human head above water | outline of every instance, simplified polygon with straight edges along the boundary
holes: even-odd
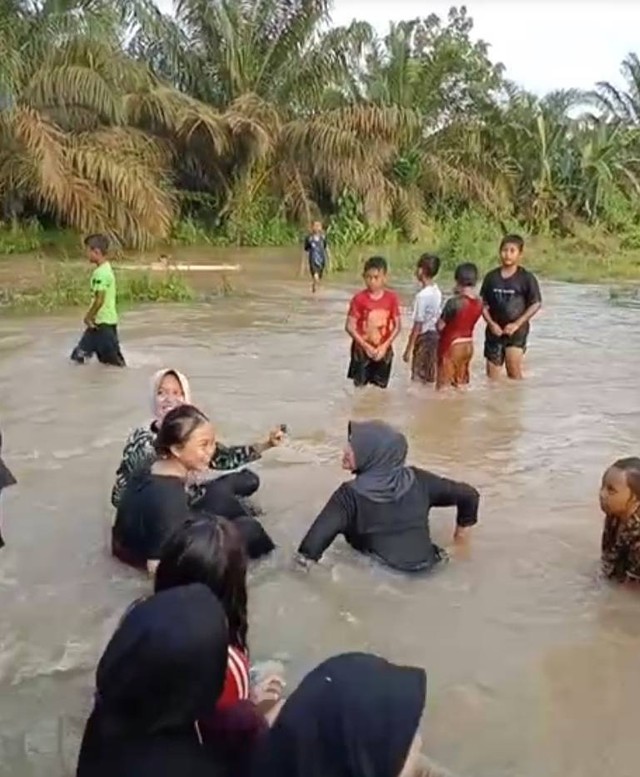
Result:
[[[503,237],[500,244],[500,256],[501,262],[504,267],[513,267],[517,265],[521,259],[524,248],[524,240],[520,235],[514,234],[510,234]]]
[[[416,268],[416,275],[419,281],[423,282],[431,280],[435,278],[439,272],[441,261],[437,255],[427,253],[423,253],[418,260]]]
[[[388,269],[388,265],[386,259],[381,256],[373,256],[366,260],[363,270],[363,277],[367,288],[369,292],[374,293],[382,290],[386,284]]]
[[[248,625],[247,616],[247,594],[246,583],[247,561],[243,540],[235,526],[228,520],[215,516],[200,518],[186,524],[171,537],[165,544],[155,578],[155,592],[193,583],[202,583],[212,591],[225,609],[229,626],[229,643],[246,650]]]
[[[323,225],[321,221],[319,220],[314,220],[311,225],[311,230],[313,234],[319,234],[321,233],[323,229]]]
[[[619,518],[627,518],[634,514],[640,506],[640,458],[636,457],[622,458],[614,463],[604,472],[599,496],[601,509],[607,515]]]
[[[98,233],[87,236],[84,240],[84,243],[90,262],[94,264],[101,264],[106,258],[109,248],[109,240],[106,235]]]
[[[454,273],[454,279],[458,288],[462,289],[475,287],[478,282],[478,268],[474,263],[466,262],[457,266]]]
[[[404,466],[408,452],[408,443],[404,435],[383,421],[374,420],[361,422],[353,421],[349,422],[348,429],[348,443],[343,454],[343,468],[355,473],[364,473],[374,466],[385,467],[391,467]]]
[[[191,394],[189,382],[185,375],[172,368],[165,368],[156,372],[151,379],[151,405],[153,416],[159,423],[170,410],[179,405],[191,402]]]
[[[179,463],[186,473],[196,471],[207,471],[215,449],[215,434],[209,419],[202,412],[192,405],[183,404],[169,411],[164,417],[159,429],[155,442],[155,449],[160,459],[172,459]]]

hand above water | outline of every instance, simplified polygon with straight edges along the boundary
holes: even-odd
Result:
[[[254,703],[262,713],[266,716],[269,712],[282,698],[286,684],[283,678],[277,675],[270,675],[263,680],[251,689],[251,698]]]
[[[513,322],[506,325],[502,330],[503,334],[507,336],[511,336],[517,332],[520,326],[517,322]]]
[[[286,434],[281,427],[277,427],[269,432],[268,438],[266,442],[266,447],[269,448],[276,447],[282,444],[285,440]]]
[[[494,336],[501,337],[504,333],[503,328],[498,325],[498,324],[494,322],[488,323],[488,327],[491,332]]]

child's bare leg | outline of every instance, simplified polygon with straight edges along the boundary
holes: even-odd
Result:
[[[497,365],[487,359],[486,364],[486,371],[487,377],[491,380],[496,380],[501,377],[502,369],[502,365]]]
[[[523,373],[524,351],[522,348],[514,347],[507,347],[505,354],[505,360],[507,375],[510,379],[517,380],[522,380],[524,376]]]
[[[312,293],[316,293],[318,284],[319,284],[319,276],[317,273],[313,273],[312,278]]]

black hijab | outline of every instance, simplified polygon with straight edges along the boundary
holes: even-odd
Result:
[[[0,430],[0,494],[4,488],[13,485],[17,482],[15,478],[4,462],[1,455],[2,449],[2,434]],[[0,527],[0,548],[5,546]]]
[[[354,453],[356,468],[356,478],[350,484],[358,493],[374,502],[385,503],[394,502],[406,494],[414,483],[415,477],[413,470],[406,466],[408,447],[406,437],[401,433],[382,421],[367,421],[365,422],[350,422],[349,427],[349,441]]]
[[[86,726],[78,762],[77,777],[141,777],[148,774],[154,777],[198,777],[202,774],[216,775],[216,764],[210,762],[201,746],[195,722],[213,709],[223,687],[226,672],[228,644],[226,618],[222,606],[208,588],[200,583],[160,592],[135,605],[126,614],[110,641],[98,665],[94,708]]]
[[[361,653],[349,653],[329,659],[309,673],[287,701],[266,738],[255,765],[255,777],[398,777],[403,767],[419,725],[426,699],[426,675],[423,669],[394,665],[377,656]]]

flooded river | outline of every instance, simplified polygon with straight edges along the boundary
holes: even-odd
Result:
[[[91,699],[94,664],[123,609],[147,584],[110,559],[107,548],[112,478],[127,430],[148,418],[147,382],[152,371],[173,365],[190,375],[196,401],[213,417],[221,441],[239,443],[261,438],[270,426],[287,422],[292,436],[289,446],[268,453],[258,466],[265,521],[279,546],[275,557],[252,569],[250,639],[255,659],[277,655],[286,662],[290,685],[326,655],[350,649],[375,650],[397,661],[421,664],[428,670],[429,686],[424,732],[428,754],[464,777],[637,777],[640,760],[637,705],[640,694],[640,597],[602,584],[597,576],[601,523],[596,496],[601,472],[614,458],[640,452],[640,330],[637,310],[612,305],[606,289],[545,284],[545,310],[534,326],[525,384],[487,387],[477,357],[472,390],[452,397],[410,387],[406,367],[397,359],[390,390],[354,392],[344,379],[348,346],[343,328],[346,303],[355,286],[342,276],[313,299],[288,262],[281,262],[270,281],[244,274],[238,282],[246,293],[197,305],[143,307],[124,314],[120,334],[130,369],[72,368],[66,358],[79,332],[81,314],[29,319],[0,318],[0,386],[5,455],[21,483],[3,494],[5,549],[0,555],[0,774],[4,777],[59,777],[73,772],[79,736]],[[475,484],[482,493],[481,517],[468,559],[458,561],[427,579],[406,580],[358,558],[341,540],[308,576],[291,568],[290,557],[313,517],[343,476],[338,462],[349,418],[381,417],[401,427],[409,437],[412,462]],[[448,545],[454,528],[452,511],[433,511],[435,541]],[[400,287],[407,303],[413,289]]]

